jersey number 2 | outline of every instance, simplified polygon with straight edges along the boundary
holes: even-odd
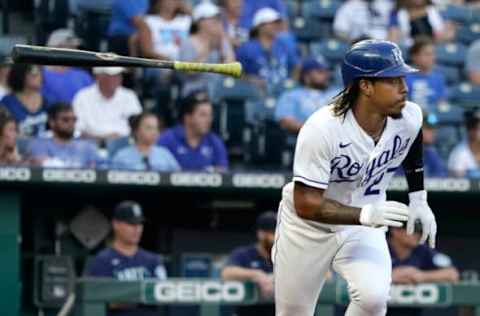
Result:
[[[374,187],[379,184],[382,180],[384,176],[384,173],[382,173],[379,177],[374,180],[371,184],[367,186],[366,190],[364,195],[376,195],[380,193],[380,190],[375,188]]]

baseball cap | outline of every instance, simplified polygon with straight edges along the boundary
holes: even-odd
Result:
[[[282,19],[281,15],[275,10],[269,7],[265,7],[257,11],[254,16],[252,25],[252,29],[256,28],[262,24],[274,22]]]
[[[47,46],[52,47],[56,47],[64,45],[67,45],[72,47],[76,47],[80,45],[81,40],[76,36],[72,30],[64,28],[60,29],[58,29],[52,32],[49,37],[47,41]]]
[[[318,56],[316,57],[311,57],[307,58],[302,62],[301,69],[301,73],[303,74],[309,71],[314,70],[324,70],[328,68],[325,60],[322,56]]]
[[[125,222],[132,224],[142,224],[145,220],[142,210],[141,206],[137,203],[133,201],[123,201],[116,206],[114,212],[113,219],[120,221]]]
[[[214,17],[220,14],[220,11],[218,7],[214,4],[210,2],[206,1],[201,3],[194,7],[192,16],[193,20],[193,22],[197,22],[201,19]]]
[[[121,67],[94,67],[93,69],[93,73],[95,74],[99,74],[116,75],[123,73],[125,70],[125,68]]]
[[[259,230],[269,230],[274,231],[276,227],[277,219],[277,214],[274,212],[270,211],[266,211],[261,214],[257,217],[256,224],[256,229]]]

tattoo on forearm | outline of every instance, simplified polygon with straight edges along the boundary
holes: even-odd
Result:
[[[347,206],[336,201],[329,199],[324,199],[322,205],[318,208],[314,210],[313,216],[312,220],[328,224],[358,225],[360,224],[359,219],[361,209],[353,207]]]

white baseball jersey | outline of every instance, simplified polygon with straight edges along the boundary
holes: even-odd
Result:
[[[307,121],[299,133],[295,152],[293,181],[284,187],[282,202],[284,207],[301,227],[326,228],[338,230],[345,226],[321,224],[311,221],[298,222],[293,202],[293,182],[301,182],[309,186],[325,190],[324,196],[349,206],[362,207],[367,204],[386,199],[386,192],[389,182],[407,154],[411,145],[418,134],[422,124],[422,113],[420,107],[414,103],[408,101],[402,111],[402,118],[396,120],[388,116],[386,125],[379,141],[376,145],[372,138],[359,126],[351,110],[347,112],[346,116],[334,116],[331,105],[323,108],[314,113]]]

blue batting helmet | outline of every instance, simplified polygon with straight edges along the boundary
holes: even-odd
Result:
[[[406,64],[402,57],[401,51],[395,43],[383,40],[363,40],[353,45],[344,57],[341,70],[344,86],[347,87],[354,79],[364,77],[397,77],[404,76],[409,73],[417,72],[418,70]]]

